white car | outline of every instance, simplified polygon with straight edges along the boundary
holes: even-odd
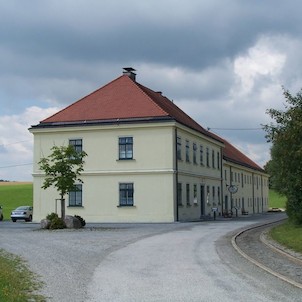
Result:
[[[11,218],[13,222],[16,222],[16,220],[24,220],[28,222],[32,221],[33,209],[33,207],[29,206],[20,206],[11,212]]]

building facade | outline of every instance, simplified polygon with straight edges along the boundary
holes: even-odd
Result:
[[[204,219],[217,215],[224,215],[235,209],[239,214],[254,213],[262,213],[268,209],[268,177],[263,170],[225,140],[206,130],[186,114],[160,92],[156,92],[136,82],[136,78],[132,68],[127,68],[122,76],[114,80],[96,91],[30,128],[34,136],[34,169],[33,173],[34,193],[34,221],[39,221],[52,212],[60,213],[59,195],[55,188],[41,189],[44,179],[44,173],[39,168],[39,159],[49,156],[53,145],[58,146],[72,144],[78,150],[84,150],[88,155],[85,159],[84,170],[81,175],[82,183],[75,183],[77,189],[66,195],[66,215],[80,215],[88,222],[159,222],[190,221]],[[228,190],[230,186],[238,191]]]

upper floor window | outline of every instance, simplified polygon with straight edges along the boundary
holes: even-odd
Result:
[[[186,142],[186,162],[189,162],[190,160],[190,144],[188,140]]]
[[[217,152],[217,168],[220,169],[220,152]]]
[[[82,184],[76,184],[74,190],[73,190],[69,192],[69,205],[70,207],[75,206],[82,206]]]
[[[119,140],[119,159],[133,159],[133,137],[120,137]]]
[[[193,163],[196,164],[197,164],[197,146],[195,142],[193,145]]]
[[[134,187],[133,183],[120,183],[119,186],[119,205],[122,206],[133,206],[134,200]]]
[[[216,151],[212,150],[212,167],[215,168],[215,152]]]
[[[177,159],[180,160],[181,160],[181,138],[179,137],[177,137]]]
[[[200,164],[203,165],[204,164],[203,159],[203,145],[200,145]]]
[[[209,149],[207,146],[206,151],[206,159],[207,167],[210,167],[210,157],[209,159],[210,155],[209,153]]]
[[[76,151],[80,153],[81,151],[82,153],[82,139],[70,139],[69,141],[69,145],[72,145]]]

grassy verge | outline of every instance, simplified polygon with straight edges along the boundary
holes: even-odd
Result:
[[[0,302],[21,302],[28,301],[43,302],[47,300],[43,296],[35,294],[34,291],[42,287],[42,282],[37,281],[37,277],[33,273],[29,271],[26,265],[20,258],[6,252],[0,249]]]
[[[285,208],[286,202],[286,197],[279,194],[275,191],[274,190],[270,190],[269,193],[269,207],[274,208]]]
[[[302,253],[302,226],[296,226],[287,221],[285,223],[271,229],[269,234],[272,238],[274,240],[284,246],[288,248],[297,252]],[[286,202],[286,197],[280,195],[276,192],[274,190],[270,190],[269,195],[270,204],[269,205],[270,207],[285,208]]]
[[[32,206],[33,204],[33,183],[2,183],[0,186],[0,203],[3,207],[4,220],[10,220],[10,212],[19,206],[23,206],[27,205]]]
[[[292,224],[287,221],[283,224],[274,228],[270,230],[270,236],[276,241],[282,245],[293,250],[297,252],[302,253],[302,226],[296,226]]]

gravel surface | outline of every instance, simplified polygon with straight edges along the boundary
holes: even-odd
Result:
[[[62,302],[79,302],[120,301],[124,302],[163,301],[197,301],[218,301],[229,302],[234,301],[287,302],[300,301],[301,291],[271,276],[243,259],[231,246],[230,239],[237,230],[256,222],[269,220],[272,216],[260,215],[259,216],[220,220],[207,222],[159,224],[116,224],[90,225],[82,230],[65,230],[51,231],[39,230],[39,225],[7,222],[0,223],[0,247],[27,260],[31,270],[37,273],[45,284],[41,292],[49,301]]]
[[[265,226],[250,230],[245,232],[238,237],[237,236],[236,242],[240,249],[244,252],[249,256],[265,266],[281,275],[282,275],[301,284],[302,284],[302,262],[298,262],[292,259],[293,258],[286,257],[273,249],[264,244],[260,239],[263,232],[267,233],[268,229],[274,225],[270,226]]]

